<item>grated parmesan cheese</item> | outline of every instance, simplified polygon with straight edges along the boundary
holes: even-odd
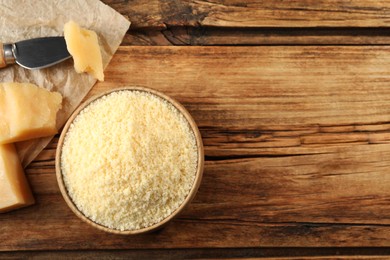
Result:
[[[155,95],[143,91],[127,90],[113,92],[98,99],[90,104],[82,110],[72,123],[65,137],[61,157],[61,166],[64,182],[70,196],[77,208],[87,217],[97,223],[110,228],[120,230],[135,230],[148,227],[161,221],[173,213],[184,201],[194,183],[197,166],[197,150],[195,136],[184,116],[170,103]]]

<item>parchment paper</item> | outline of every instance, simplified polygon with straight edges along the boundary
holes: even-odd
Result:
[[[73,20],[81,26],[93,30],[98,34],[103,60],[103,66],[106,67],[120,44],[130,25],[129,21],[110,7],[97,0],[21,0],[0,0],[0,41],[4,43],[10,43],[32,38],[50,36],[63,36],[63,25],[70,20]],[[57,125],[58,129],[64,125],[66,121],[95,83],[95,79],[87,74],[76,74],[73,65],[73,60],[69,59],[63,63],[41,70],[27,70],[15,65],[0,70],[0,82],[29,82],[53,91],[61,92],[63,99],[62,108],[57,115]],[[23,166],[27,166],[47,145],[53,137],[49,137],[17,143],[16,146]]]

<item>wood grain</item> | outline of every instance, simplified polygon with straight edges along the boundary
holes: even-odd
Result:
[[[357,45],[390,44],[390,39],[388,31],[390,2],[386,1],[369,1],[363,0],[351,2],[344,0],[317,1],[313,0],[297,1],[268,1],[258,0],[249,2],[217,0],[211,1],[179,1],[174,2],[163,0],[144,1],[140,0],[130,2],[123,0],[117,1],[105,0],[105,2],[129,18],[132,22],[131,28],[123,41],[123,45],[158,45],[162,46],[179,45]]]
[[[29,167],[27,173],[37,199],[37,205],[0,216],[0,251],[21,250],[127,249],[222,248],[285,247],[381,247],[390,246],[390,146],[390,92],[389,83],[390,47],[382,46],[354,47],[280,46],[276,47],[121,47],[106,70],[106,81],[95,85],[89,96],[114,88],[129,85],[144,85],[166,93],[184,104],[200,127],[205,146],[206,162],[203,182],[193,204],[178,218],[158,233],[127,237],[103,233],[84,224],[68,209],[59,192],[54,173],[54,157],[57,139],[53,141]]]
[[[384,28],[237,28],[205,27],[171,27],[161,30],[152,29],[134,30],[130,30],[121,45],[146,46],[198,45],[206,46],[221,45],[237,46],[238,45],[390,45],[390,35],[388,29]]]
[[[233,249],[222,248],[224,249],[160,249],[138,250],[100,250],[90,251],[92,250],[76,251],[72,250],[68,251],[35,251],[13,252],[0,252],[0,257],[2,260],[19,259],[38,259],[42,260],[63,259],[72,259],[76,260],[80,259],[133,259],[137,260],[142,259],[158,259],[162,260],[169,259],[251,259],[286,260],[284,259],[296,260],[300,259],[305,260],[313,259],[318,260],[342,260],[346,259],[351,260],[384,260],[389,258],[384,255],[378,255],[366,254],[369,252],[374,252],[378,248],[325,248],[320,251],[318,248],[255,248]],[[287,255],[291,257],[282,257]],[[386,250],[381,251],[386,252]]]
[[[124,15],[129,17],[132,22],[132,28],[157,28],[161,29],[173,26],[197,26],[230,27],[344,27],[388,27],[390,23],[390,3],[386,0],[330,0],[324,1],[310,0],[278,1],[256,0],[251,1],[227,0],[216,0],[198,1],[188,0],[182,1],[156,0],[147,1],[141,0],[130,1],[122,0],[103,0],[109,5]]]

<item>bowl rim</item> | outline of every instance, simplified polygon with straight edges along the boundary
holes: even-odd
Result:
[[[136,85],[132,85],[109,90],[93,96],[78,106],[69,118],[62,130],[57,146],[55,161],[56,175],[58,185],[61,193],[66,203],[69,207],[81,220],[94,227],[109,233],[125,235],[132,235],[151,232],[161,228],[183,211],[194,198],[200,186],[203,174],[204,166],[204,148],[200,132],[195,121],[183,105],[174,99],[159,91],[147,87]],[[122,231],[118,229],[113,229],[97,223],[85,216],[76,206],[68,193],[63,177],[61,169],[61,153],[65,137],[72,123],[82,110],[95,101],[114,92],[119,92],[121,91],[138,91],[150,93],[170,103],[184,116],[195,136],[197,148],[198,160],[195,178],[194,182],[187,196],[180,206],[176,209],[166,218],[159,222],[147,227],[135,230],[126,230]]]

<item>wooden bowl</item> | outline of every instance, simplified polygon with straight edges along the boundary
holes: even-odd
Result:
[[[193,200],[200,185],[203,173],[204,165],[204,150],[201,136],[197,126],[194,120],[186,109],[178,102],[162,93],[155,90],[143,87],[135,86],[133,87],[127,87],[111,90],[95,96],[86,101],[76,109],[67,122],[62,131],[58,144],[56,154],[56,176],[60,190],[65,201],[72,211],[82,220],[92,226],[99,229],[110,233],[126,235],[145,233],[156,230],[162,227],[184,210],[187,205]],[[69,128],[73,121],[84,108],[94,101],[106,95],[116,91],[123,91],[121,90],[142,91],[150,93],[167,101],[179,110],[184,116],[188,122],[195,136],[197,147],[198,157],[198,162],[195,180],[189,193],[181,205],[169,216],[164,219],[160,222],[145,228],[134,230],[124,230],[124,231],[113,229],[97,223],[85,216],[76,206],[70,197],[64,182],[61,167],[61,153],[64,139]]]

